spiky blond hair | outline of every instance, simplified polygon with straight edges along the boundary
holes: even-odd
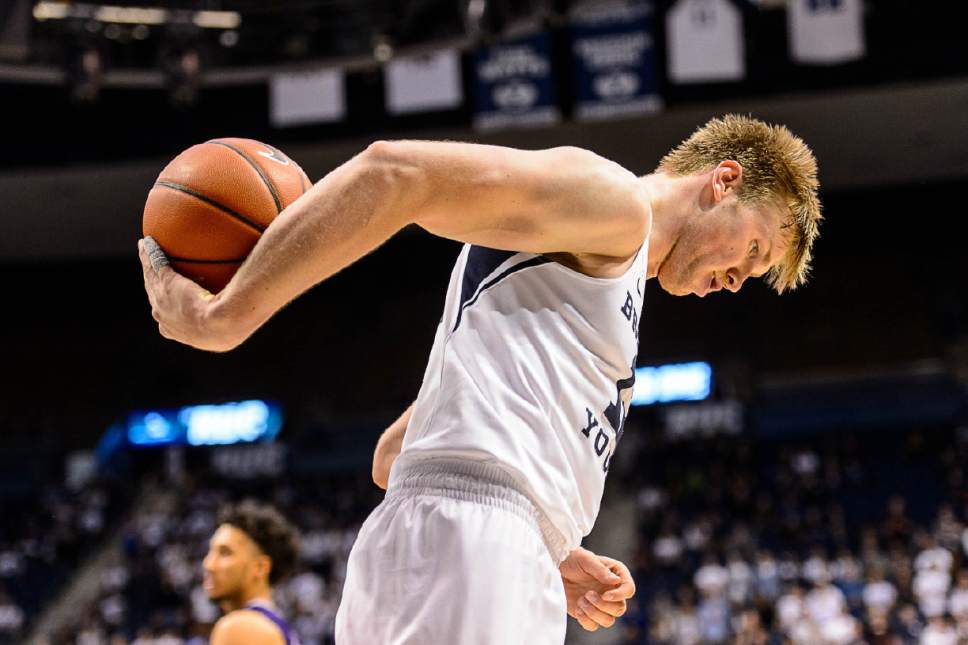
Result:
[[[774,203],[787,206],[789,220],[782,225],[790,243],[787,253],[767,274],[766,279],[778,293],[795,288],[806,281],[810,268],[812,245],[819,233],[819,224],[822,219],[821,208],[817,194],[818,184],[816,159],[806,144],[782,125],[771,125],[747,116],[729,114],[709,121],[663,158],[657,170],[676,175],[687,175],[709,171],[724,160],[734,160],[743,166],[743,180],[737,194],[740,202],[750,204]]]

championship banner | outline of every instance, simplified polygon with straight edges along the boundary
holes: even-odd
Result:
[[[545,32],[483,48],[477,52],[475,64],[476,79],[474,127],[486,130],[513,127],[546,125],[558,122],[561,117],[552,75],[550,38]]]
[[[574,61],[576,96],[575,119],[587,121],[653,113],[663,106],[658,94],[655,67],[655,48],[652,23],[653,7],[649,0],[629,0],[579,6],[571,11],[571,45]]]

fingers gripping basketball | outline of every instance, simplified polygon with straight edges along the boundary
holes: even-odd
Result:
[[[144,212],[143,233],[154,238],[167,254],[173,268],[215,293],[224,288],[272,220],[311,186],[311,182],[299,166],[276,148],[250,139],[224,138],[212,140],[185,150],[164,168],[149,193]]]

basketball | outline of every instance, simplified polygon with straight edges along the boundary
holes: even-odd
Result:
[[[272,220],[311,186],[309,178],[299,166],[276,148],[255,140],[238,138],[219,138],[190,147],[172,160],[161,172],[149,193],[143,215],[143,234],[154,238],[166,253],[173,268],[213,293],[221,291],[248,255]]]

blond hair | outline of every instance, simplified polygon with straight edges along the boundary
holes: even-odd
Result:
[[[820,203],[817,194],[818,184],[816,159],[808,146],[784,126],[768,124],[750,117],[730,114],[709,121],[663,158],[657,170],[676,175],[689,175],[708,171],[724,160],[736,160],[743,168],[743,178],[738,194],[740,202],[750,204],[778,203],[787,206],[789,217],[783,226],[790,242],[788,252],[767,274],[766,279],[778,293],[795,288],[806,281],[810,268],[812,245],[819,233],[819,224],[822,219]]]

